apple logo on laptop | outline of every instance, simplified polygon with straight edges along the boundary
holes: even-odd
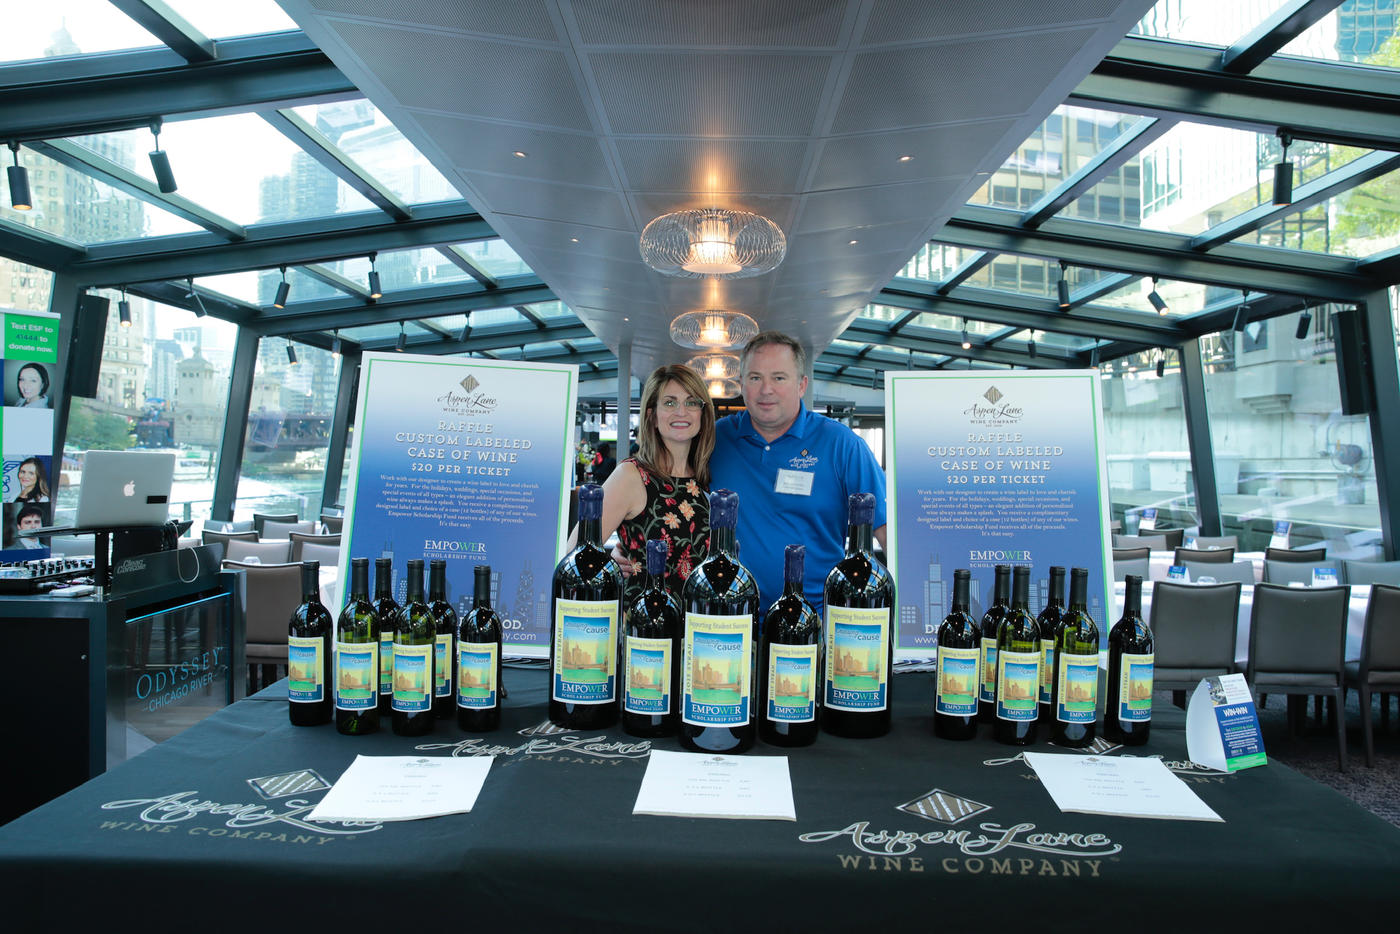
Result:
[[[134,480],[129,481],[123,486],[122,491],[124,496],[129,497],[134,496],[135,492],[135,487]]]

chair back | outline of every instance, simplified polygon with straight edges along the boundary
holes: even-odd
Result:
[[[1203,549],[1194,549],[1178,547],[1174,550],[1175,559],[1174,563],[1181,566],[1186,561],[1198,563],[1229,563],[1234,562],[1235,548]]]
[[[1203,576],[1209,576],[1220,582],[1232,582],[1252,586],[1255,582],[1254,564],[1249,561],[1231,562],[1227,564],[1190,561],[1180,562],[1187,570],[1192,581],[1197,581]]]
[[[1326,546],[1314,548],[1304,549],[1286,549],[1266,547],[1265,552],[1265,560],[1300,563],[1313,562],[1318,562],[1326,560]]]
[[[236,540],[256,542],[259,536],[254,531],[224,532],[206,529],[201,534],[202,544],[222,543],[226,546],[228,542]]]
[[[1231,669],[1235,666],[1238,613],[1242,584],[1234,582],[1202,586],[1169,582],[1158,582],[1153,585],[1150,624],[1154,638],[1154,664],[1161,669]]]
[[[1383,584],[1372,585],[1366,613],[1361,651],[1360,672],[1364,682],[1370,671],[1400,672],[1400,587]]]
[[[233,540],[226,544],[225,559],[234,562],[241,562],[250,557],[255,557],[263,564],[279,564],[291,561],[291,543],[287,541],[270,541],[264,542]]]
[[[1264,563],[1263,582],[1278,584],[1300,583],[1306,585],[1311,585],[1313,577],[1312,573],[1315,568],[1330,568],[1336,571],[1341,581],[1341,572],[1338,562],[1332,561],[1297,562],[1272,560],[1266,559]]]
[[[260,537],[263,536],[265,523],[269,521],[284,522],[295,522],[299,520],[299,515],[295,514],[263,514],[254,512],[253,517],[253,530],[257,532]]]
[[[310,520],[285,522],[270,520],[264,523],[261,539],[266,540],[276,540],[287,539],[292,532],[307,534],[316,534],[316,520]]]
[[[202,531],[227,532],[242,532],[255,531],[252,520],[216,520],[210,519],[203,522]]]
[[[246,616],[246,638],[250,662],[268,658],[285,659],[288,634],[288,623],[293,612],[301,603],[301,569],[299,564],[249,564],[233,561],[224,561],[223,569],[243,572],[244,589],[243,600]]]
[[[344,517],[340,515],[331,515],[323,513],[320,516],[320,522],[325,534],[339,534],[342,532],[343,520]]]
[[[1114,581],[1123,581],[1127,575],[1137,575],[1145,581],[1149,579],[1150,562],[1147,557],[1114,561]]]
[[[1150,557],[1151,549],[1147,547],[1131,548],[1119,548],[1115,547],[1113,550],[1113,557],[1114,561],[1125,560],[1146,559]]]
[[[1213,537],[1199,536],[1195,537],[1197,549],[1220,548],[1225,548],[1238,549],[1238,537],[1233,535],[1228,536],[1217,536]]]
[[[308,541],[300,544],[300,553],[293,556],[293,561],[318,561],[322,567],[336,568],[339,563],[339,546],[335,544],[323,544]],[[293,550],[297,548],[299,544],[293,543]]]
[[[1166,539],[1165,535],[1140,535],[1136,536],[1128,535],[1113,535],[1113,548],[1135,548],[1146,547],[1153,551],[1167,551]]]
[[[1161,535],[1165,541],[1165,548],[1161,550],[1170,550],[1182,546],[1184,542],[1185,529],[1179,528],[1169,528],[1152,530],[1152,536]]]
[[[1317,673],[1334,673],[1342,678],[1350,587],[1344,586],[1321,588],[1297,588],[1261,583],[1254,590],[1251,616],[1250,649],[1247,670],[1248,680],[1253,684],[1256,672]]]
[[[1400,585],[1400,561],[1388,562],[1377,562],[1346,560],[1342,562],[1344,572],[1343,581],[1350,585],[1372,585],[1377,584]]]
[[[337,534],[327,535],[310,534],[298,532],[293,532],[288,535],[291,545],[290,560],[294,562],[311,559],[302,559],[302,547],[306,544],[316,544],[322,546],[330,546],[338,551],[341,536]]]

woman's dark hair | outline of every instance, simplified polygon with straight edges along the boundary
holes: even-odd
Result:
[[[48,499],[50,495],[43,463],[36,455],[22,461],[17,469],[16,475],[25,465],[32,464],[36,472],[36,481],[32,494],[34,498]]]
[[[27,369],[33,369],[40,375],[41,381],[41,395],[47,396],[50,388],[50,380],[45,368],[38,363],[28,362],[21,366],[17,372],[16,379],[16,387],[18,390],[18,377]]]

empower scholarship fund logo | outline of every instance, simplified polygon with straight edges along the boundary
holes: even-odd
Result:
[[[499,405],[499,401],[493,396],[482,390],[483,384],[475,375],[469,373],[456,383],[454,388],[439,396],[436,401],[442,408],[442,413],[457,416],[480,416],[493,414]]]
[[[968,419],[968,424],[986,427],[1001,427],[1019,423],[1024,415],[1022,408],[1005,400],[1005,395],[993,384],[980,397],[981,401],[975,401],[962,412]]]

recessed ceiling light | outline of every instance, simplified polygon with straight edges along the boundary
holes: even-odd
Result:
[[[577,243],[579,242],[579,238],[575,237],[571,237],[569,242]]]
[[[898,157],[898,162],[907,162],[912,160],[913,156],[905,154]]]
[[[527,153],[523,151],[517,150],[513,151],[513,155],[518,158],[522,158],[522,159],[527,157]]]
[[[630,322],[630,317],[628,317],[624,316],[624,322]]]
[[[849,241],[849,245],[855,245],[859,243],[858,239],[853,239]]]

